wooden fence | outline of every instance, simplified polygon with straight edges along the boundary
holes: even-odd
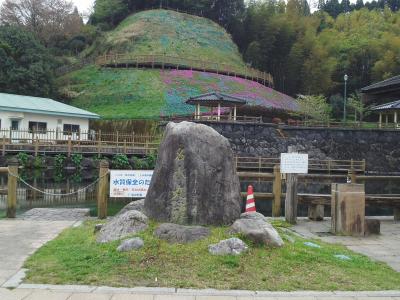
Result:
[[[331,128],[338,128],[361,129],[400,129],[400,124],[389,123],[369,122],[342,122],[328,121],[324,122],[318,121],[306,121],[294,120],[290,120],[286,123],[282,123],[277,125],[285,125],[297,127],[308,127]]]
[[[236,116],[236,120],[233,119],[233,116],[227,115],[222,115],[219,117],[216,115],[204,115],[196,116],[192,115],[194,116],[178,116],[164,117],[160,119],[163,121],[167,121],[165,122],[171,121],[175,122],[186,121],[193,121],[226,122],[249,123],[253,124],[260,123],[258,124],[263,123],[262,117],[260,116]]]
[[[282,176],[278,164],[274,168],[272,173],[248,172],[238,172],[238,175],[241,180],[251,180],[272,182],[272,193],[260,193],[256,192],[254,195],[256,201],[272,201],[272,214],[275,218],[281,216],[282,199],[285,199],[286,194],[282,192]],[[371,194],[366,196],[366,205],[377,205],[393,208],[394,218],[396,221],[400,221],[400,195],[394,194]],[[323,179],[332,179],[332,181],[349,176],[350,176],[353,183],[364,180],[371,179],[393,179],[400,180],[400,176],[374,176],[358,175],[354,172],[349,172],[349,174],[334,175],[324,174],[307,174],[299,175],[299,180],[314,178]],[[299,193],[298,196],[299,203],[308,205],[310,214],[315,209],[317,205],[327,206],[331,205],[331,194],[313,194]],[[242,191],[242,196],[246,198],[246,193]]]
[[[73,153],[105,155],[110,155],[120,153],[145,155],[157,150],[159,145],[157,136],[136,135],[135,133],[123,133],[115,132],[111,133],[98,131],[99,132],[90,131],[68,132],[56,130],[37,131],[27,130],[22,130],[0,129],[1,147],[3,157],[6,153],[19,152],[25,152],[37,154],[42,153],[65,153],[69,156]]]
[[[137,67],[160,68],[162,69],[169,68],[191,70],[207,72],[231,76],[238,77],[258,82],[269,87],[273,86],[273,77],[269,74],[246,66],[240,67],[222,63],[192,59],[188,59],[171,56],[161,55],[134,55],[127,53],[119,53],[115,54],[106,54],[96,58],[96,64],[102,67],[113,67],[117,68],[126,67]]]
[[[366,169],[366,160],[357,161],[359,160],[329,160],[309,159],[309,170],[313,172],[321,172],[330,174],[333,173],[347,173],[350,171],[358,173],[365,173]],[[252,157],[240,157],[235,157],[236,167],[238,171],[263,172],[274,169],[274,167],[280,164],[280,158]]]

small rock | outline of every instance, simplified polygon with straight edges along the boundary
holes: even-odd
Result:
[[[292,244],[296,243],[295,242],[295,239],[289,235],[285,234],[284,236],[287,241]]]
[[[255,217],[247,216],[245,218],[236,220],[231,228],[234,233],[240,233],[242,234],[257,244],[261,244],[266,245],[272,247],[281,247],[285,244],[273,226],[269,223],[255,215]]]
[[[119,246],[118,245],[117,251],[122,252],[126,252],[132,250],[137,250],[143,247],[144,245],[144,241],[140,238],[133,238],[131,239],[123,241]]]
[[[232,238],[224,240],[223,240],[216,244],[212,244],[208,246],[208,250],[210,254],[215,255],[239,255],[244,252],[248,249],[248,246],[241,240],[237,238]]]
[[[187,243],[196,241],[202,239],[206,238],[210,233],[210,229],[205,227],[199,226],[186,226],[169,223],[164,223],[157,228],[154,233],[158,238],[165,240],[171,243]]]
[[[260,213],[256,212],[245,212],[240,215],[240,219],[252,219],[252,220],[256,219],[260,219],[266,221],[266,217]]]
[[[96,242],[105,243],[121,239],[131,234],[135,234],[142,231],[146,230],[148,227],[148,218],[142,213],[138,211],[132,210],[116,216],[103,226],[100,231]]]
[[[342,260],[348,261],[352,259],[350,257],[345,255],[340,254],[338,255],[334,255],[334,257],[339,259]]]
[[[121,209],[121,211],[116,216],[121,215],[127,211],[135,210],[143,213],[144,209],[144,199],[139,200],[133,201],[131,202]]]
[[[94,228],[94,233],[96,233],[100,231],[102,229],[103,225],[104,224],[96,224]]]
[[[316,248],[321,248],[321,246],[317,244],[310,242],[304,242],[304,245],[309,247]]]

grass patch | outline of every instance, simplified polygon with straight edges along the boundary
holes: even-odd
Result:
[[[120,253],[115,250],[119,243],[97,244],[93,232],[94,225],[98,221],[88,221],[82,227],[66,229],[59,237],[45,245],[29,258],[25,265],[29,270],[26,281],[32,283],[57,284],[82,284],[103,285],[119,287],[150,286],[189,288],[241,289],[282,291],[303,290],[374,290],[397,289],[400,285],[400,275],[384,264],[370,261],[367,257],[354,253],[341,246],[312,241],[322,248],[311,248],[304,245],[305,240],[295,237],[295,243],[286,242],[282,249],[269,249],[252,245],[247,253],[240,256],[213,256],[208,253],[208,245],[229,237],[226,228],[212,228],[212,234],[208,239],[185,245],[171,245],[154,237],[152,232],[157,225],[153,222],[148,230],[138,235],[144,239],[145,247],[140,250],[127,253]],[[352,257],[351,261],[341,261],[333,256],[337,254],[344,254]]]
[[[107,216],[113,216],[117,214],[122,208],[126,206],[129,202],[128,203],[120,201],[115,201],[117,202],[108,202],[107,207]],[[97,203],[94,203],[85,207],[89,207],[90,211],[90,216],[95,217],[97,217],[98,211],[98,207]]]

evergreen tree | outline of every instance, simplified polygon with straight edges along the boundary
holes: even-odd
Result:
[[[53,91],[53,76],[51,63],[53,60],[47,51],[30,32],[26,31],[19,27],[11,26],[0,26],[0,92],[36,96],[50,96]]]

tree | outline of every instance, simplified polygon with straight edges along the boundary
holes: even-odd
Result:
[[[53,59],[48,52],[30,32],[26,31],[19,27],[6,25],[8,26],[0,26],[0,92],[37,96],[51,96],[53,89],[53,80],[52,63]]]
[[[107,30],[113,28],[129,14],[128,5],[126,1],[120,0],[96,0],[94,6],[94,10],[92,15],[90,16],[89,23],[96,25],[100,25],[103,30]]]
[[[359,92],[355,92],[349,97],[348,101],[348,105],[354,112],[354,116],[355,120],[353,121],[358,121],[356,120],[362,121],[364,117],[368,115],[370,107],[365,105],[362,100],[361,94]]]
[[[4,25],[16,25],[21,26],[34,33],[44,44],[48,45],[55,36],[64,36],[68,38],[78,33],[83,25],[83,21],[76,8],[74,9],[72,2],[64,0],[5,0],[5,1],[0,8],[0,23]]]
[[[299,107],[299,114],[303,117],[306,122],[310,119],[317,121],[321,121],[325,122],[330,120],[331,108],[327,101],[325,97],[321,95],[298,95],[297,100]]]

